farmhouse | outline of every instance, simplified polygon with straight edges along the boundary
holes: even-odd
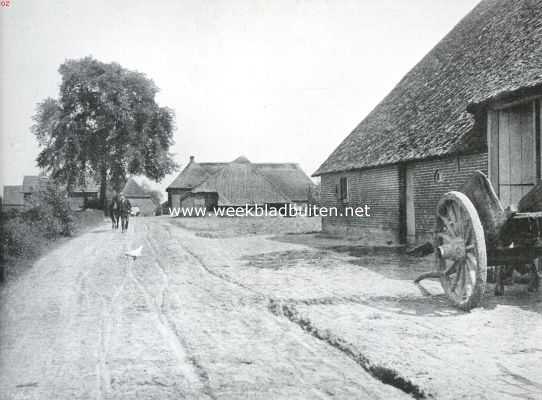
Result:
[[[203,207],[210,209],[217,207],[233,206],[262,205],[281,206],[287,204],[301,206],[308,203],[309,194],[314,185],[310,178],[294,163],[251,163],[246,157],[242,156],[229,163],[197,163],[192,155],[188,164],[167,189],[169,207]]]
[[[542,85],[542,8],[539,2],[530,0],[484,0],[476,7],[427,55],[423,58],[330,155],[313,175],[321,177],[321,205],[343,207],[370,204],[372,218],[340,217],[323,217],[323,231],[391,243],[411,243],[427,239],[433,229],[435,208],[438,201],[445,192],[457,189],[477,169],[488,175],[504,206],[515,206],[521,197],[540,180],[542,170],[540,140]]]
[[[122,191],[125,197],[129,200],[132,207],[138,207],[142,216],[149,216],[154,215],[157,206],[148,192],[143,189],[133,178],[129,178]]]

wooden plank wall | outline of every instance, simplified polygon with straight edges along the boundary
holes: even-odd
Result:
[[[488,140],[490,152],[490,178],[504,206],[517,205],[518,201],[536,184],[537,174],[537,158],[535,134],[536,126],[534,103],[530,102],[511,107],[489,112],[488,117]]]

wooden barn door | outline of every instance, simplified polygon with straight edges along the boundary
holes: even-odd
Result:
[[[415,213],[414,190],[414,164],[407,164],[406,169],[406,174],[405,178],[406,182],[405,192],[406,220],[406,227],[407,243],[416,243]]]
[[[540,144],[536,120],[539,113],[535,110],[535,105],[539,102],[530,102],[493,111],[489,117],[489,136],[490,178],[504,207],[510,206],[516,207],[519,201],[536,183],[540,175],[540,168],[539,164],[540,156],[539,144]]]
[[[401,216],[400,220],[400,242],[410,244],[416,242],[415,212],[414,193],[414,164],[401,164],[399,168],[401,193],[400,202],[400,212]]]

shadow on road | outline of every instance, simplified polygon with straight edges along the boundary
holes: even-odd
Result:
[[[250,262],[255,266],[277,269],[288,268],[295,268],[297,261],[303,259],[305,264],[320,264],[321,260],[334,254],[341,254],[349,256],[345,261],[350,264],[362,267],[380,275],[388,279],[410,281],[420,289],[420,297],[401,297],[384,295],[389,291],[386,287],[382,287],[382,297],[370,297],[370,303],[372,307],[379,308],[401,314],[442,317],[465,314],[464,312],[451,307],[447,298],[442,292],[437,279],[426,280],[417,285],[412,281],[422,273],[434,270],[434,256],[430,255],[422,258],[406,255],[404,247],[388,247],[368,246],[350,243],[346,240],[328,236],[319,233],[301,234],[276,236],[270,239],[281,242],[305,245],[315,250],[281,252],[277,254],[264,254],[252,256]],[[517,283],[506,287],[504,296],[497,297],[493,295],[494,285],[488,282],[486,292],[480,307],[484,309],[493,309],[499,306],[514,306],[531,312],[542,313],[542,291],[531,293],[527,291],[526,285]],[[333,268],[333,264],[325,266]]]

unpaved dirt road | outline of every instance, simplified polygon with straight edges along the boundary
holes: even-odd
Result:
[[[301,326],[283,315],[272,294],[259,289],[265,287],[265,280],[253,285],[223,271],[235,267],[228,263],[236,249],[230,241],[199,238],[164,218],[134,219],[127,235],[111,231],[107,224],[63,244],[40,259],[31,269],[2,289],[0,296],[0,399],[328,399],[393,399],[412,398],[403,391],[383,383],[347,353],[316,337]],[[143,256],[134,261],[124,256],[124,252],[142,245]],[[257,237],[249,245],[262,246],[271,241]],[[237,238],[239,247],[245,242],[243,238]],[[272,246],[294,247],[280,243]]]
[[[467,313],[450,306],[438,282],[431,280],[424,281],[422,286],[414,285],[413,280],[419,273],[433,269],[434,257],[414,258],[390,249],[367,248],[352,240],[338,240],[319,233],[278,235],[273,237],[241,236],[225,220],[207,218],[204,224],[197,220],[173,220],[172,223],[190,227],[196,235],[185,235],[183,241],[214,274],[224,276],[273,300],[272,311],[296,324],[315,337],[346,355],[377,378],[389,383],[418,398],[455,399],[542,399],[542,290],[536,293],[528,293],[525,285],[506,286],[505,297],[494,297],[493,286],[489,284],[481,306]],[[259,221],[267,226],[275,221]],[[297,221],[292,225],[309,222]]]

